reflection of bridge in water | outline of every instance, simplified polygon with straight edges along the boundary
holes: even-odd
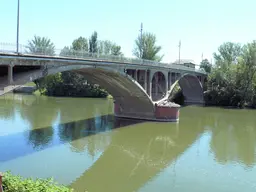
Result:
[[[79,178],[71,185],[75,190],[82,191],[86,190],[91,191],[136,191],[152,178],[156,176],[159,172],[167,167],[181,155],[192,144],[203,131],[203,128],[197,127],[189,127],[182,124],[182,122],[179,124],[169,124],[147,123],[147,126],[143,123],[129,127],[115,130],[111,137],[111,143],[105,150],[99,159]],[[122,127],[132,123],[116,120],[115,123],[115,127]],[[96,180],[98,184],[94,184]]]

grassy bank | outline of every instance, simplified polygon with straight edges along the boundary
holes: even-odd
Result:
[[[52,180],[54,179],[39,179],[23,178],[20,176],[14,175],[9,172],[5,172],[4,174],[3,172],[3,179],[2,177],[3,183],[3,188],[4,192],[51,192],[73,192],[73,189],[71,189],[65,186],[57,184],[57,183]]]

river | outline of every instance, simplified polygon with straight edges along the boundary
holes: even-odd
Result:
[[[189,106],[181,109],[179,123],[167,123],[149,122],[115,119],[112,113],[113,109],[112,100],[103,99],[63,98],[40,97],[31,95],[8,94],[0,98],[0,171],[10,170],[15,174],[19,174],[25,177],[42,178],[52,177],[58,182],[69,186],[80,192],[86,191],[91,192],[131,192],[135,191],[144,192],[166,191],[179,192],[239,192],[243,191],[250,192],[256,192],[256,111],[213,108]]]

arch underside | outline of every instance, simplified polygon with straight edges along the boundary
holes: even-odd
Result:
[[[85,76],[88,82],[99,85],[110,93],[113,97],[116,103],[122,106],[122,113],[125,115],[135,115],[134,113],[139,116],[147,117],[152,118],[154,114],[154,106],[152,101],[147,94],[139,84],[126,75],[119,71],[109,70],[104,69],[100,68],[86,68],[82,69],[74,70],[74,71],[81,75]]]
[[[179,84],[183,94],[185,98],[185,103],[188,104],[199,104],[204,103],[203,90],[202,86],[200,82],[196,76],[191,75],[187,74],[188,75],[185,75],[178,80],[178,84]]]

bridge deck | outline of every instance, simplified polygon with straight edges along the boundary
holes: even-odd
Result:
[[[139,67],[146,67],[162,69],[165,68],[177,70],[181,70],[185,71],[194,72],[200,74],[206,74],[205,72],[200,70],[189,67],[183,66],[184,65],[173,64],[161,63],[153,61],[148,60],[128,59],[123,57],[111,58],[107,58],[103,56],[83,57],[76,56],[68,57],[58,55],[54,56],[41,55],[29,54],[24,54],[10,53],[0,52],[0,59],[9,60],[14,60],[12,59],[21,60],[33,60],[42,61],[59,62],[71,64],[79,64],[96,65],[94,64],[101,65],[99,64],[107,65],[111,64],[112,65],[127,65],[135,67],[141,66]],[[5,63],[3,63],[4,62],[0,60],[0,65]],[[18,61],[17,65],[21,64]],[[39,66],[42,63],[38,63]]]

